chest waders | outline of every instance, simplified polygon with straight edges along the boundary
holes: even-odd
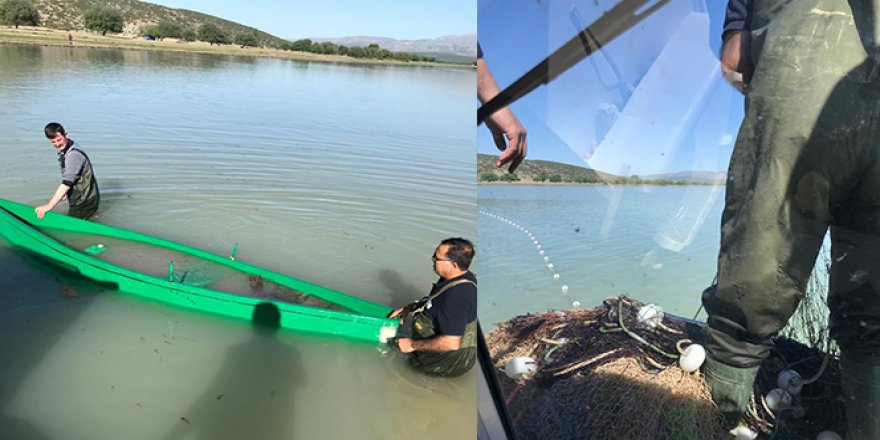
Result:
[[[456,350],[443,352],[425,351],[418,351],[411,353],[410,363],[413,368],[430,375],[437,376],[452,377],[461,375],[471,369],[476,362],[477,328],[477,319],[466,324],[465,330],[462,336],[460,348]],[[407,330],[413,339],[428,339],[436,336],[435,323],[433,319],[425,314],[428,304],[452,288],[462,284],[475,284],[472,280],[460,279],[446,285],[425,299],[413,304],[412,312],[406,313],[402,326],[405,334]],[[399,333],[398,337],[407,337]]]
[[[68,214],[73,217],[84,219],[88,219],[97,211],[100,201],[99,189],[92,168],[91,162],[87,155],[81,150],[70,146],[69,151],[76,151],[83,155],[86,159],[81,175],[77,182],[73,185],[68,193],[69,209]],[[61,168],[63,174],[65,165],[62,159]]]
[[[703,303],[709,315],[705,328],[707,358],[703,370],[715,402],[733,424],[745,412],[757,370],[772,348],[770,341],[786,324],[802,298],[826,233],[830,228],[831,254],[828,289],[829,331],[840,347],[848,440],[880,440],[880,270],[876,269],[880,256],[880,147],[880,37],[875,27],[880,21],[880,0],[753,0],[751,15],[751,51],[756,70],[748,90],[746,114],[731,158],[722,223],[717,284],[703,293]]]

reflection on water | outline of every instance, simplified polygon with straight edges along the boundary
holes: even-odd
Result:
[[[41,132],[46,122],[60,120],[90,157],[102,190],[102,206],[96,220],[227,256],[238,242],[237,259],[391,306],[422,297],[435,279],[428,256],[441,239],[451,236],[475,237],[473,70],[466,69],[345,66],[277,60],[128,51],[0,46],[0,155],[0,197],[31,204],[42,203],[59,184],[55,154]],[[0,351],[6,369],[0,381],[0,432],[17,432],[20,439],[117,438],[122,431],[126,438],[215,438],[221,427],[239,435],[260,424],[260,430],[293,438],[399,438],[411,434],[473,439],[475,426],[474,375],[440,381],[409,372],[402,357],[384,347],[285,332],[261,339],[240,322],[171,308],[134,299],[99,286],[74,286],[75,295],[64,296],[61,289],[76,278],[51,268],[32,267],[0,243]],[[253,400],[253,412],[241,402]]]

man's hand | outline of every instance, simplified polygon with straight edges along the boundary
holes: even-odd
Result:
[[[47,204],[46,205],[42,205],[35,208],[35,212],[38,218],[42,219],[43,218],[44,218],[46,212],[51,210],[52,208],[53,207]]]
[[[526,130],[510,110],[511,109],[505,107],[491,115],[485,122],[493,137],[494,142],[499,151],[504,152],[496,163],[496,167],[501,167],[509,163],[508,172],[514,172],[527,155],[527,134]]]
[[[58,186],[52,198],[45,204],[35,208],[35,212],[38,218],[42,219],[46,212],[50,211],[62,200],[66,198],[69,191],[70,191],[70,187],[63,183]]]
[[[750,50],[750,31],[746,30],[741,30],[737,31],[730,31],[725,34],[721,50],[721,68],[725,78],[741,91],[744,91],[746,85],[748,85],[754,72],[754,67],[751,61]],[[741,81],[739,78],[738,72],[741,76]]]
[[[494,142],[499,151],[504,152],[496,163],[496,167],[501,167],[509,163],[508,171],[512,173],[526,157],[527,153],[526,130],[509,108],[505,107],[495,112],[485,120],[485,124],[492,134]],[[483,58],[477,58],[477,95],[481,103],[486,103],[499,94],[500,90]]]
[[[402,308],[398,308],[389,313],[386,317],[390,319],[391,318],[395,318],[400,316],[404,310],[403,306]]]
[[[413,340],[410,338],[397,338],[396,341],[397,346],[401,353],[410,353],[416,350],[413,346]]]

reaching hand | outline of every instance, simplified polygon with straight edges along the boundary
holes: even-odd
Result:
[[[499,151],[504,152],[496,163],[496,167],[501,167],[509,163],[508,172],[514,172],[527,155],[527,131],[508,108],[504,108],[496,112],[486,119],[486,125],[492,134],[494,142]]]
[[[395,341],[401,353],[410,353],[414,351],[413,344],[413,340],[409,338],[399,338]]]
[[[42,219],[47,211],[52,210],[50,209],[52,208],[47,205],[43,205],[35,208],[35,212],[38,218]]]

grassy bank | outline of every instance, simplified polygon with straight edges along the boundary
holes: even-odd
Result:
[[[389,60],[361,59],[338,55],[327,55],[267,48],[242,47],[235,45],[213,45],[203,42],[188,42],[171,39],[149,41],[140,37],[111,35],[103,36],[95,33],[82,31],[72,31],[74,49],[83,47],[111,49],[146,50],[199,53],[238,56],[265,57],[310,61],[361,64],[401,65],[422,66],[436,66],[470,68],[469,66],[440,63],[418,62],[405,62]],[[40,27],[13,27],[0,27],[0,44],[11,44],[45,46],[69,46],[68,32],[64,31]]]

